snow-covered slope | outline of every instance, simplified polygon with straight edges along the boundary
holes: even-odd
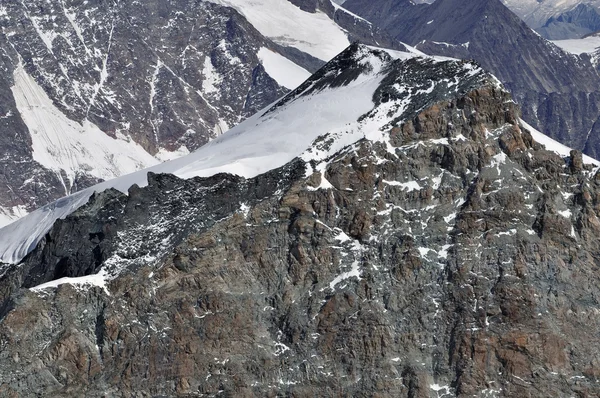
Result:
[[[539,143],[543,145],[547,150],[552,151],[558,154],[563,157],[569,157],[572,149],[565,145],[545,135],[534,128],[526,122],[520,118],[519,124],[528,130],[531,134],[534,140]],[[596,166],[600,166],[600,161],[593,158],[584,154],[583,159],[586,164],[592,164]]]
[[[32,141],[33,159],[59,175],[63,172],[68,180],[64,182],[65,194],[69,194],[69,189],[82,171],[100,179],[111,179],[157,164],[158,160],[129,138],[122,135],[116,139],[110,137],[92,123],[86,120],[81,124],[70,119],[57,108],[47,94],[20,65],[14,72],[14,85],[12,89],[18,111],[29,129]]]
[[[311,73],[279,54],[263,47],[259,51],[257,55],[266,72],[274,79],[276,80],[278,84],[291,90],[295,89],[311,75]]]
[[[600,6],[600,1],[596,0],[548,0],[544,1],[534,0],[502,0],[505,5],[518,15],[531,27],[535,29],[544,25],[550,17],[558,15],[573,8],[579,4],[584,3],[589,4],[597,8]]]
[[[578,55],[585,53],[592,54],[596,52],[600,46],[600,37],[594,35],[579,39],[561,40],[551,41],[555,44],[564,50],[570,53]]]

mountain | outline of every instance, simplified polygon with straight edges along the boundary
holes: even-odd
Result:
[[[551,40],[557,40],[576,39],[581,38],[589,34],[600,30],[600,13],[597,9],[588,4],[577,4],[576,7],[557,16],[552,17],[541,27],[535,30],[545,38]]]
[[[409,44],[426,53],[452,57],[477,60],[485,68],[495,74],[511,92],[516,101],[521,105],[524,119],[541,131],[555,139],[593,156],[600,154],[599,130],[600,102],[600,89],[598,72],[589,56],[577,56],[564,52],[538,35],[498,0],[486,0],[465,3],[458,0],[439,0],[430,5],[416,5],[409,1],[394,1],[382,0],[367,2],[360,0],[347,0],[344,6],[382,28],[396,38]]]
[[[536,30],[544,25],[550,20],[558,17],[562,14],[567,13],[581,5],[592,7],[597,10],[600,9],[600,2],[597,0],[545,0],[541,1],[537,0],[502,0],[503,3],[526,22],[530,27]]]
[[[585,165],[581,153],[561,147],[520,120],[518,108],[497,80],[472,62],[439,59],[352,45],[285,98],[189,156],[154,169],[178,174],[139,174],[114,181],[76,210],[72,196],[46,210],[48,218],[67,206],[70,214],[55,224],[26,254],[3,266],[0,282],[0,390],[4,396],[122,397],[127,396],[480,396],[489,397],[598,395],[598,254],[600,230],[598,166]],[[21,220],[22,232],[35,226]]]
[[[0,144],[0,226],[56,199],[103,181],[142,169],[193,151],[295,88],[326,62],[349,45],[351,40],[400,49],[405,47],[378,31],[370,23],[326,1],[304,1],[299,7],[286,0],[228,1],[191,1],[187,0],[130,2],[35,0],[26,2],[3,2],[0,6]]]

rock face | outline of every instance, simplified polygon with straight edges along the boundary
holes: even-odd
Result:
[[[372,53],[387,66],[373,98],[374,107],[361,121],[384,120],[383,141],[364,139],[328,154],[344,137],[343,129],[323,137],[300,159],[250,180],[228,175],[183,180],[167,175],[150,175],[148,188],[132,187],[127,195],[111,190],[97,195],[84,207],[56,224],[34,251],[17,266],[4,265],[0,282],[0,390],[4,396],[110,397],[175,396],[340,396],[459,397],[592,396],[599,395],[598,286],[600,178],[576,150],[564,159],[535,142],[519,120],[519,110],[493,78],[468,63],[416,59],[391,61],[382,53]],[[360,79],[369,64],[348,65],[353,53],[366,50],[355,45],[278,106]],[[92,287],[75,283],[95,276],[111,276]],[[60,284],[62,277],[80,278]],[[59,287],[38,286],[51,281]]]
[[[379,26],[398,39],[412,45],[427,53],[476,60],[501,80],[522,107],[524,119],[546,134],[592,156],[598,157],[600,149],[598,119],[600,115],[600,90],[598,72],[588,56],[577,57],[563,52],[537,35],[524,23],[498,0],[471,1],[467,3],[456,0],[440,0],[430,5],[416,5],[409,1],[394,1],[382,0],[367,2],[360,0],[349,0],[343,5]]]

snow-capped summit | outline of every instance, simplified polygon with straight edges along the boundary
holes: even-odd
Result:
[[[407,0],[400,1],[376,0],[367,2],[360,0],[347,0],[344,6],[384,29],[392,36],[426,53],[465,59],[473,59],[499,78],[522,108],[523,118],[540,131],[596,158],[600,152],[599,130],[600,108],[600,77],[591,57],[579,57],[564,51],[541,37],[498,0],[465,1],[457,0],[438,0],[430,5],[421,4],[417,5]]]

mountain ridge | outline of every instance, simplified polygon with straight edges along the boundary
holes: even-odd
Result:
[[[7,342],[0,356],[0,391],[7,395],[34,392],[63,396],[207,395],[262,396],[270,395],[337,396],[514,396],[597,393],[598,337],[588,332],[598,327],[597,263],[600,231],[598,167],[585,165],[580,151],[559,156],[534,141],[535,132],[520,120],[518,107],[496,79],[471,62],[414,57],[355,45],[331,62],[304,87],[267,114],[260,124],[271,123],[286,110],[323,97],[334,115],[339,109],[331,103],[331,96],[350,89],[370,107],[355,109],[356,124],[344,120],[309,142],[302,156],[250,179],[224,174],[184,179],[165,174],[149,174],[147,187],[132,186],[127,194],[109,189],[54,226],[20,265],[4,268],[0,283],[0,340]],[[292,112],[307,130],[310,113]]]

